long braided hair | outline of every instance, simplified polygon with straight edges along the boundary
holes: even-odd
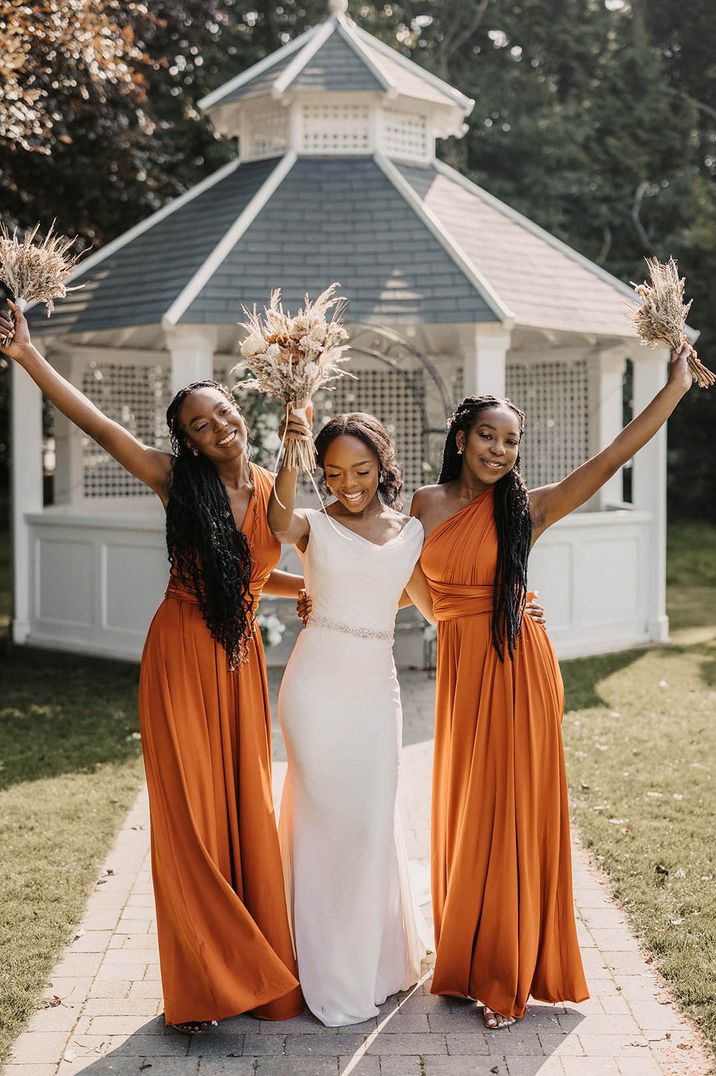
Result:
[[[514,658],[515,646],[520,633],[527,590],[527,565],[531,543],[531,522],[528,493],[520,469],[520,459],[518,454],[514,467],[494,484],[494,516],[498,540],[497,568],[494,580],[494,598],[492,622],[492,643],[499,657],[503,661],[505,639],[510,659]],[[492,408],[507,408],[517,417],[521,438],[524,428],[524,413],[509,400],[488,395],[465,398],[451,417],[445,444],[441,472],[438,479],[439,484],[455,480],[461,475],[462,457],[457,448],[457,433],[462,429],[466,438],[482,411]]]
[[[254,624],[250,586],[252,558],[246,535],[236,527],[228,495],[213,464],[201,454],[195,456],[189,448],[179,418],[182,403],[197,389],[212,388],[222,393],[235,409],[237,403],[226,387],[212,379],[191,383],[176,394],[169,405],[166,415],[174,456],[166,517],[166,535],[169,560],[177,577],[196,594],[202,614],[212,636],[226,651],[230,668],[234,669],[246,660],[247,642]]]

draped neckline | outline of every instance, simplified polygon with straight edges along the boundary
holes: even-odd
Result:
[[[362,541],[368,545],[376,549],[383,549],[391,545],[395,542],[402,538],[406,530],[413,519],[419,522],[416,517],[409,517],[397,535],[383,543],[378,543],[374,542],[348,527],[339,522],[334,516],[328,516],[329,519],[343,530]]]
[[[493,492],[493,488],[488,488],[479,494],[460,509],[444,519],[437,525],[425,539],[423,549],[427,546],[437,534],[443,530],[447,525],[469,510],[474,507],[487,495]]]

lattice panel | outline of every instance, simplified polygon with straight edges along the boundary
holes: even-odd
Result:
[[[507,396],[526,413],[525,433],[521,452],[523,471],[527,485],[531,488],[558,481],[589,457],[589,408],[587,363],[584,359],[572,363],[553,362],[507,365]]]
[[[305,152],[329,154],[336,153],[367,153],[370,148],[370,108],[363,105],[303,105],[303,147]]]
[[[401,375],[389,370],[357,370],[358,382],[347,378],[337,381],[334,391],[318,393],[315,401],[314,428],[317,432],[332,415],[353,411],[363,411],[374,415],[383,422],[395,444],[397,457],[402,464],[405,490],[410,493],[424,483],[423,464],[422,414],[419,401],[423,399],[425,387],[423,370],[409,372],[410,386]]]
[[[82,380],[82,391],[109,417],[117,421],[146,444],[163,449],[170,450],[165,414],[170,395],[170,371],[168,367],[121,364],[90,363],[85,368]],[[83,466],[83,494],[89,498],[120,497],[151,495],[151,491],[127,472],[90,438],[82,437]]]
[[[253,114],[247,120],[248,129],[245,138],[245,145],[241,147],[244,160],[257,160],[270,158],[286,152],[288,144],[288,125],[289,121],[287,108],[280,107],[260,111]]]
[[[386,151],[389,155],[411,160],[424,160],[431,155],[431,149],[429,136],[430,132],[427,117],[419,114],[389,109],[384,109],[383,113],[384,135]]]

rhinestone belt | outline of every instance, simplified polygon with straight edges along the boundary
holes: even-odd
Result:
[[[393,641],[394,635],[393,631],[380,631],[359,627],[355,627],[335,622],[327,618],[317,614],[311,613],[307,623],[363,638],[388,641]]]

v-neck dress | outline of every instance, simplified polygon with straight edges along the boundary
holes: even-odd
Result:
[[[382,546],[371,542],[318,511],[309,511],[310,536],[304,562],[306,585],[314,603],[310,621],[299,637],[284,674],[279,700],[279,717],[287,748],[288,767],[279,822],[288,898],[302,988],[308,1007],[325,1025],[336,1026],[362,1022],[378,1014],[378,1007],[390,995],[417,982],[426,932],[412,895],[396,802],[402,735],[402,710],[392,651],[394,626],[399,600],[419,556],[423,538],[422,524],[411,518],[398,536]]]
[[[152,622],[145,645],[140,678],[140,723],[150,803],[152,866],[166,1022],[219,1019],[249,1010],[266,1019],[286,1019],[302,1009],[286,907],[278,838],[272,802],[269,705],[265,662],[260,632],[256,629],[249,642],[248,663],[231,672],[225,650],[212,638],[195,595],[172,574],[165,597]],[[280,546],[269,530],[265,511],[273,482],[267,471],[251,466],[254,488],[243,525],[252,553],[251,593],[255,603],[280,556]]]

